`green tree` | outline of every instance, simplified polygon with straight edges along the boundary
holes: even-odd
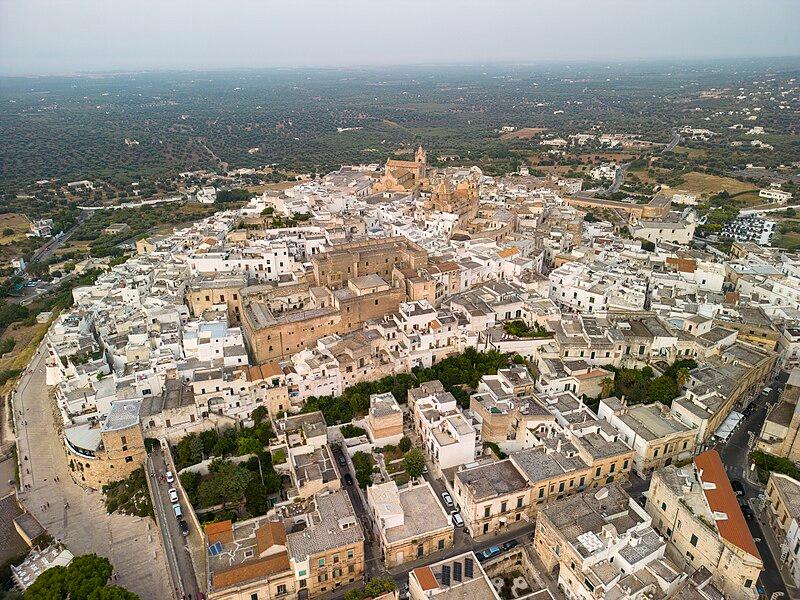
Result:
[[[94,554],[89,554],[75,557],[67,568],[65,581],[70,600],[88,600],[90,594],[98,588],[105,586],[112,573],[112,568],[108,559]]]
[[[57,566],[44,571],[25,592],[25,600],[61,600],[67,596],[66,577],[67,567]]]
[[[661,403],[669,406],[673,399],[677,397],[679,393],[678,384],[671,378],[663,375],[650,382],[648,395],[650,400]]]
[[[177,444],[176,451],[176,466],[180,469],[199,463],[203,460],[203,443],[200,437],[194,433],[190,433]]]
[[[394,591],[396,589],[396,585],[394,581],[391,577],[377,577],[369,580],[367,583],[364,590],[367,596],[368,597],[373,598],[385,593]]]
[[[401,452],[407,452],[411,449],[412,445],[411,439],[404,435],[399,442],[398,447]]]
[[[264,445],[257,439],[253,437],[242,437],[237,440],[237,455],[241,456],[249,454],[255,454],[257,455],[263,453]]]
[[[136,594],[118,586],[96,588],[89,596],[87,600],[140,600],[140,597]]]
[[[352,459],[356,474],[356,479],[360,487],[364,490],[371,482],[371,476],[375,469],[373,459],[371,455],[361,451],[354,453]]]
[[[209,476],[202,481],[198,488],[198,501],[201,507],[205,507],[220,504],[224,506],[230,503],[241,501],[248,486],[254,475],[248,470],[227,460],[215,459],[209,467]]]
[[[260,425],[268,415],[268,412],[266,407],[262,405],[255,408],[251,413],[251,417],[256,427]]]
[[[403,464],[406,471],[410,477],[418,478],[418,477],[422,476],[426,463],[425,456],[419,448],[413,448],[404,454]]]

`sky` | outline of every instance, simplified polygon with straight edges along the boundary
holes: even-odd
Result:
[[[64,74],[108,71],[427,64],[474,63],[530,63],[564,61],[733,58],[800,55],[800,0],[267,0],[0,0],[0,74]]]

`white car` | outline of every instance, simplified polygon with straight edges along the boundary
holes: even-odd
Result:
[[[175,504],[179,502],[178,494],[176,490],[174,488],[170,488],[168,491],[170,500],[173,504]]]
[[[174,503],[173,508],[176,518],[177,518],[179,519],[183,517],[181,508],[179,504],[175,504]]]
[[[174,477],[171,471],[167,470],[165,475],[167,483],[173,483],[174,481]]]
[[[462,527],[464,526],[464,522],[459,512],[455,511],[454,510],[451,514],[451,518],[453,523],[456,527]]]
[[[453,501],[451,495],[447,492],[442,492],[441,497],[444,503],[447,508],[452,508],[453,506]]]

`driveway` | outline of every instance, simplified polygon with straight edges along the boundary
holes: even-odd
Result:
[[[117,575],[116,583],[138,594],[144,600],[169,598],[171,590],[165,558],[158,531],[152,519],[107,513],[100,493],[84,489],[72,481],[58,423],[54,416],[55,407],[45,383],[43,355],[45,351],[42,345],[19,382],[14,399],[14,415],[17,428],[19,456],[22,463],[20,484],[31,487],[22,490],[18,496],[27,508],[42,524],[52,537],[63,542],[70,551],[77,555],[95,552],[109,558]]]

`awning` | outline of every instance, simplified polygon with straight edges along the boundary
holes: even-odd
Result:
[[[731,412],[726,419],[715,432],[714,436],[722,440],[727,440],[744,417],[742,413],[735,411],[731,411]]]

